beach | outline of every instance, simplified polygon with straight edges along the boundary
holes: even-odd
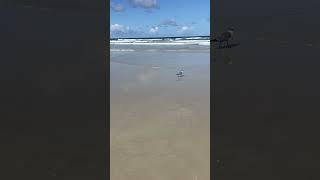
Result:
[[[193,48],[183,48],[179,46],[150,46],[140,49],[134,46],[111,47],[110,68],[110,95],[111,99],[110,104],[111,112],[110,125],[111,140],[110,151],[110,171],[112,180],[155,180],[159,179],[174,180],[192,180],[209,179],[210,175],[210,88],[210,55],[208,46]],[[185,76],[180,78],[175,75],[180,69],[184,70]]]

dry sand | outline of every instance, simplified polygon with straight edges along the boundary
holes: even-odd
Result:
[[[209,180],[210,174],[210,105],[209,52],[203,53],[159,52],[140,53],[136,52],[129,52],[116,56],[111,55],[111,149],[111,180]],[[186,75],[178,81],[176,75],[177,67],[183,67]]]

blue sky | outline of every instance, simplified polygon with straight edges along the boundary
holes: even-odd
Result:
[[[150,37],[171,36],[210,35],[210,0],[110,0],[110,34],[111,38],[124,37]]]

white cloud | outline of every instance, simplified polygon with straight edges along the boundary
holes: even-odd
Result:
[[[186,33],[191,31],[193,29],[191,27],[187,26],[181,26],[183,27],[179,27],[177,31],[179,33]]]
[[[159,30],[159,28],[157,27],[153,27],[148,31],[151,33],[157,33]]]
[[[129,31],[129,27],[123,25],[117,24],[111,24],[110,29],[110,33],[111,37],[120,37],[127,34]]]
[[[119,12],[124,11],[124,6],[121,4],[112,4],[111,7],[114,11]]]
[[[110,35],[112,38],[127,37],[137,37],[145,34],[146,33],[140,30],[130,28],[127,26],[119,24],[111,24],[110,29]]]
[[[113,32],[123,32],[123,33],[128,31],[129,29],[129,27],[123,25],[117,24],[111,24],[110,31]]]
[[[148,68],[149,69],[144,69],[141,73],[137,74],[135,81],[126,83],[120,88],[126,93],[130,92],[130,91],[142,86],[149,86],[153,84],[154,82],[154,78],[156,74],[157,73],[153,70],[151,70]]]
[[[161,25],[166,26],[178,26],[178,25],[175,19],[167,19],[163,21],[159,24]]]
[[[157,0],[128,0],[132,3],[133,7],[139,7],[147,9],[158,8],[159,6],[157,2]]]

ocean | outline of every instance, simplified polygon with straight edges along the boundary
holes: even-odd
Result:
[[[206,36],[200,36],[196,37],[174,37],[166,38],[168,37],[154,38],[147,38],[129,39],[130,38],[124,39],[111,39],[110,43],[111,47],[111,52],[114,51],[134,51],[138,50],[142,51],[144,50],[148,51],[153,50],[172,51],[177,50],[177,51],[182,50],[180,51],[197,50],[209,50],[210,46],[210,37]]]

